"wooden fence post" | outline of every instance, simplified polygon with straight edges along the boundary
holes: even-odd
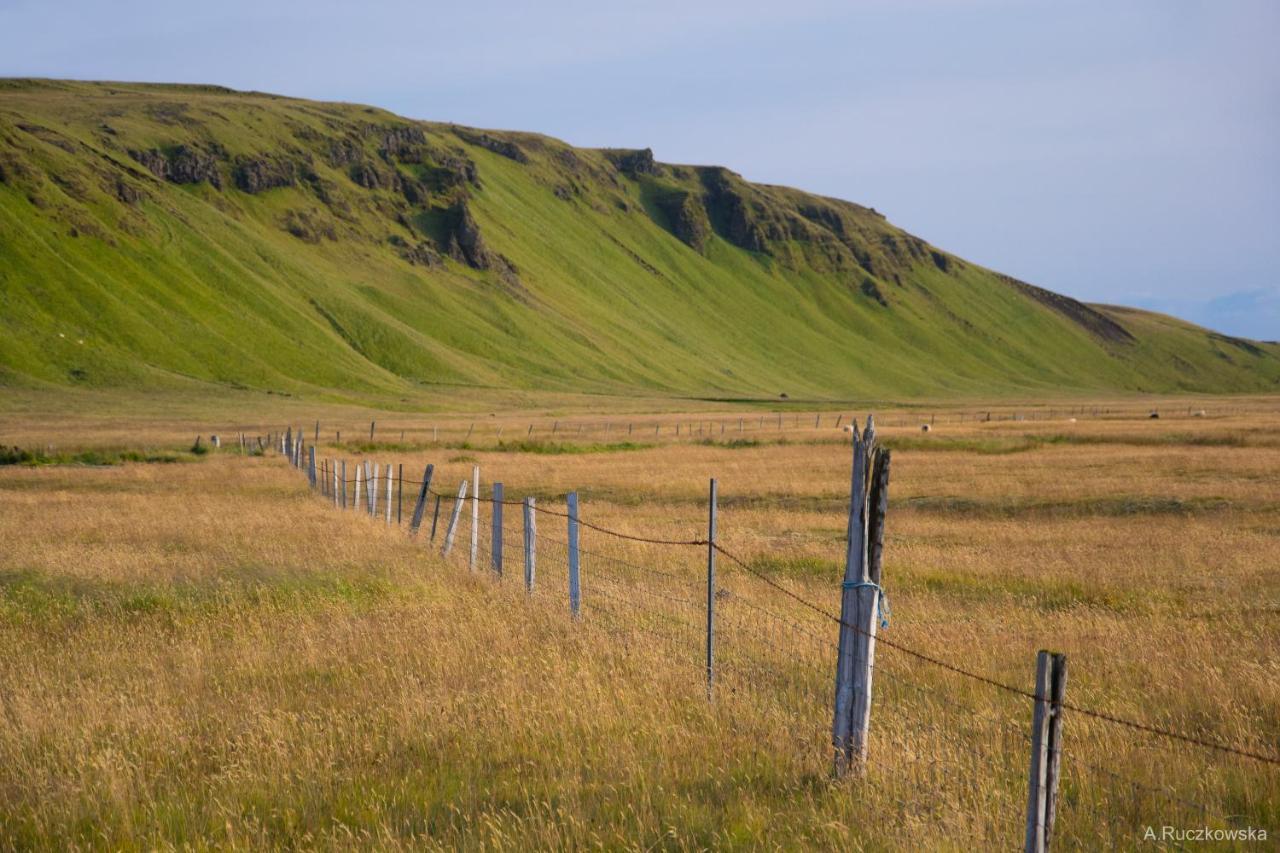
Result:
[[[1045,850],[1051,849],[1056,815],[1056,804],[1060,775],[1062,747],[1062,718],[1067,676],[1067,660],[1065,654],[1055,653],[1052,659],[1049,736],[1045,822]]]
[[[464,478],[460,485],[446,533],[445,540],[442,550],[442,556],[447,557],[452,549],[460,516],[467,490],[467,482]]]
[[[354,489],[352,507],[353,511],[360,508],[361,502],[362,467],[358,462],[355,467],[355,474]]]
[[[434,464],[428,464],[424,472],[423,479],[411,518],[410,536],[416,535],[420,527],[425,509],[425,505],[434,471]],[[432,537],[434,539],[434,524]]]
[[[716,553],[718,486],[716,478],[711,478],[709,489],[709,502],[707,564],[706,627],[706,685],[708,701],[712,698],[714,683],[714,657],[716,570],[715,561]]]
[[[436,535],[441,499],[441,495],[437,494],[436,499],[434,503],[434,507],[432,525],[430,537],[430,541],[433,543]]]
[[[524,575],[526,591],[531,594],[533,590],[536,566],[536,525],[535,498],[530,496],[525,498],[523,508],[524,530]]]
[[[347,464],[345,459],[340,461],[341,478],[341,485],[339,494],[340,498],[340,509],[346,509],[347,505]]]
[[[311,487],[315,489],[317,485],[317,474],[316,461],[315,446],[313,445],[308,448],[309,454],[309,461],[308,476]]]
[[[492,487],[493,506],[491,517],[492,538],[491,551],[491,562],[493,571],[501,577],[503,573],[503,508],[504,490],[502,482],[495,482]]]
[[[472,517],[471,522],[469,559],[468,566],[471,571],[475,570],[478,546],[479,504],[480,482],[479,466],[475,465],[473,469],[472,498]]]
[[[332,480],[333,484],[332,493],[334,508],[340,508],[339,484],[338,469],[337,465],[331,463],[330,466],[332,470]]]
[[[869,416],[865,433],[860,436],[854,428],[850,507],[847,528],[846,570],[843,584],[833,722],[833,745],[835,749],[835,775],[840,776],[852,768],[860,772],[865,764],[870,710],[875,637],[881,587],[871,578],[868,556],[868,532],[872,510],[868,499],[874,471],[884,464],[876,451],[874,420]],[[882,474],[887,486],[887,467]]]
[[[1037,654],[1037,662],[1034,689],[1033,713],[1031,735],[1031,749],[1025,841],[1024,847],[1025,853],[1045,853],[1045,819],[1047,800],[1047,779],[1052,658],[1048,651],[1040,650]]]
[[[368,512],[371,517],[376,517],[379,488],[380,474],[380,467],[377,463],[372,465],[372,475],[367,478],[366,488],[369,496],[369,501]]]
[[[567,535],[569,603],[572,616],[576,619],[580,617],[580,564],[579,541],[578,496],[575,490],[567,495],[567,506],[568,512]]]
[[[394,492],[394,471],[392,463],[387,463],[386,467],[385,508],[385,522],[387,526],[391,525],[392,519],[393,505],[392,496]]]
[[[374,439],[375,430],[376,422],[371,420],[370,429],[370,442],[372,443]]]
[[[404,483],[403,474],[403,463],[397,464],[397,495],[396,522],[398,526],[402,524],[403,494],[403,487]]]

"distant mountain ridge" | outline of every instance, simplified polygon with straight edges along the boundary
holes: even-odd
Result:
[[[0,384],[19,386],[234,387],[351,399],[411,398],[423,389],[453,386],[729,398],[806,397],[832,399],[1015,395],[1060,391],[1242,392],[1280,389],[1280,346],[1221,335],[1165,316],[1112,306],[1089,305],[969,263],[895,227],[871,208],[786,188],[749,183],[724,167],[661,164],[648,149],[578,149],[544,136],[407,120],[371,107],[317,102],[211,87],[0,79]]]

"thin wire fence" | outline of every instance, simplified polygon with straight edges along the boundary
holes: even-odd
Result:
[[[386,524],[408,526],[422,496],[421,542],[442,550],[456,515],[448,561],[525,585],[531,600],[568,611],[575,560],[579,594],[578,618],[616,638],[622,653],[655,653],[689,667],[691,685],[708,672],[708,552],[719,558],[719,572],[712,590],[714,662],[707,689],[710,696],[742,701],[770,735],[768,743],[787,744],[819,766],[832,758],[831,713],[838,631],[844,624],[831,605],[800,594],[717,541],[700,538],[645,537],[573,517],[567,506],[541,495],[531,510],[537,522],[530,576],[524,531],[524,500],[472,494],[470,482],[464,499],[394,469],[390,485],[383,462],[371,492],[364,465],[337,466],[325,459],[313,477],[297,448],[289,456],[333,505],[367,513]],[[1022,838],[1026,821],[1031,705],[1037,694],[880,633],[876,637],[870,758],[859,780],[897,810],[884,818],[904,831],[926,822],[953,837],[995,847]],[[1062,772],[1054,824],[1054,843],[1082,847],[1136,845],[1153,824],[1228,830],[1257,825],[1258,818],[1274,812],[1280,758],[1261,749],[1231,744],[1064,701],[1072,743],[1089,743],[1093,753],[1116,757],[1113,768],[1092,763],[1069,748],[1060,753]],[[572,522],[579,526],[580,542],[574,550],[566,532]]]

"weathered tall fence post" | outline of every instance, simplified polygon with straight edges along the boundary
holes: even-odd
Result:
[[[469,559],[468,566],[471,571],[475,570],[478,546],[479,507],[480,479],[479,466],[473,466],[472,503],[472,509]]]
[[[346,509],[347,505],[347,468],[346,459],[340,461],[341,476],[340,498],[340,509]]]
[[[315,489],[317,485],[317,475],[315,445],[308,447],[309,455],[309,459],[308,476],[311,487]]]
[[[332,495],[334,508],[340,508],[339,479],[338,468],[337,464],[329,463],[332,470]]]
[[[502,482],[494,482],[492,489],[493,506],[492,513],[492,526],[491,562],[493,571],[500,577],[503,573],[503,510],[504,488]]]
[[[569,603],[572,616],[576,619],[580,617],[580,569],[578,501],[578,496],[576,492],[570,492],[567,496],[568,521],[567,526],[568,578]]]
[[[362,467],[358,462],[355,467],[355,476],[352,506],[353,511],[360,508],[361,503]]]
[[[881,595],[880,572],[884,516],[887,500],[889,454],[876,448],[874,421],[869,415],[865,432],[860,436],[854,424],[850,508],[847,529],[846,571],[843,583],[833,722],[833,745],[835,749],[835,773],[839,777],[852,768],[860,772],[865,765],[870,714],[875,643]]]
[[[1034,687],[1033,713],[1031,735],[1031,749],[1025,841],[1024,847],[1025,853],[1045,853],[1045,840],[1044,836],[1047,786],[1049,703],[1051,684],[1051,654],[1044,649],[1037,652],[1037,663]]]
[[[1056,815],[1056,804],[1061,758],[1061,719],[1066,683],[1066,655],[1040,650],[1037,654],[1037,664],[1034,691],[1036,698],[1033,705],[1026,830],[1024,849],[1027,853],[1045,853],[1052,847],[1052,833]]]
[[[379,488],[380,474],[380,467],[377,463],[372,466],[372,475],[367,478],[367,490],[369,497],[369,501],[368,512],[371,517],[376,517]]]
[[[536,525],[535,498],[529,496],[524,499],[523,511],[524,529],[524,578],[527,593],[532,593],[534,584],[536,565]]]
[[[466,496],[467,482],[464,478],[460,485],[446,533],[445,540],[442,550],[442,556],[447,557],[452,549],[461,512]]]
[[[715,558],[716,554],[718,485],[716,478],[711,478],[709,489],[709,502],[707,564],[706,627],[706,686],[708,699],[712,699],[714,683],[715,596],[716,592]]]
[[[403,487],[404,483],[403,474],[403,463],[397,464],[397,492],[396,523],[399,527],[402,523],[403,497]]]
[[[421,525],[426,502],[434,471],[434,464],[428,464],[424,472],[423,478],[411,518],[410,531],[410,537],[416,535]],[[434,539],[434,524],[432,534]]]

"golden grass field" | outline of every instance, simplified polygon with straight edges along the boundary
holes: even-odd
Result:
[[[470,503],[449,560],[428,537],[331,504],[277,454],[240,455],[237,436],[322,423],[318,457],[400,464],[415,481],[431,461],[437,490],[451,495],[478,463],[486,497],[492,480],[561,512],[566,491],[578,490],[584,521],[653,538],[705,536],[707,478],[720,481],[720,542],[770,579],[837,611],[849,473],[848,446],[831,410],[788,414],[702,412],[587,416],[564,409],[427,416],[317,408],[286,401],[225,416],[198,405],[159,417],[143,408],[47,413],[22,405],[0,415],[0,444],[43,449],[57,463],[80,449],[132,449],[178,462],[0,466],[0,848],[312,847],[1009,849],[1022,845],[1031,703],[881,645],[878,650],[869,761],[864,777],[832,781],[829,736],[836,627],[722,558],[718,568],[717,686],[709,703],[704,680],[705,549],[636,545],[583,530],[583,619],[568,618],[561,518],[539,516],[538,575],[532,597],[521,586],[520,507],[506,507],[506,574],[489,571],[490,506],[482,505],[477,570],[468,571]],[[893,610],[883,638],[1027,690],[1039,647],[1067,653],[1069,702],[1273,755],[1280,735],[1280,399],[1225,401],[1078,401],[998,408],[988,423],[983,406],[883,411],[880,434],[893,450],[884,580]],[[1059,848],[1141,848],[1146,825],[1280,828],[1280,768],[1067,713],[1058,827]],[[192,438],[221,434],[222,451],[190,456]]]

